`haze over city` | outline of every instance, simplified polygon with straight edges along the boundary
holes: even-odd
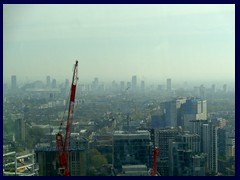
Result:
[[[3,4],[3,153],[3,176],[162,176],[235,176],[235,121],[235,5],[169,5],[163,4],[107,5],[103,4],[95,5],[76,4],[72,5],[23,5]]]
[[[11,75],[16,75],[19,81],[45,80],[47,75],[60,80],[71,77],[69,70],[77,58],[79,62],[79,80],[88,81],[96,77],[106,81],[130,79],[132,75],[137,75],[140,80],[161,80],[165,82],[166,77],[181,81],[190,80],[235,80],[235,5],[229,5],[152,5],[82,5],[18,5],[4,4],[3,9],[3,74],[4,82],[10,82]]]

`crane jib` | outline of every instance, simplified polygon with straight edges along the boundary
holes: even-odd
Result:
[[[72,87],[71,92],[72,90],[70,100],[72,102],[74,102],[75,98],[76,89],[76,85],[72,85]]]
[[[56,143],[59,155],[60,166],[59,171],[59,175],[68,176],[70,175],[70,172],[68,168],[68,150],[70,135],[70,128],[73,116],[73,111],[75,98],[76,92],[76,86],[78,78],[77,77],[77,69],[78,61],[76,61],[76,62],[73,75],[71,88],[71,92],[69,105],[68,114],[67,124],[66,129],[65,140],[63,143],[63,137],[60,133],[56,134]]]

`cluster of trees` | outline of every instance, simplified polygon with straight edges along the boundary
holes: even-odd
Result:
[[[25,144],[28,149],[34,149],[35,145],[40,142],[40,139],[44,137],[45,133],[44,133],[43,129],[42,129],[38,127],[34,127],[30,128],[27,128],[26,135],[26,139]]]
[[[207,112],[209,113],[213,112],[228,111],[234,111],[235,109],[235,100],[233,99],[211,99],[207,100]]]
[[[108,164],[108,162],[107,158],[96,149],[90,149],[89,152],[89,164],[88,173],[87,171],[88,176],[106,176],[110,174],[104,169],[104,165]]]

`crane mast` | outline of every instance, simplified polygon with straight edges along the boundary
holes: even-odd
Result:
[[[159,150],[157,146],[155,146],[153,152],[153,163],[151,171],[151,176],[157,176],[157,156],[159,156]]]
[[[58,150],[60,163],[60,169],[59,167],[60,173],[64,176],[69,176],[70,174],[68,167],[68,151],[70,139],[71,129],[71,125],[73,120],[74,106],[76,92],[76,88],[78,77],[77,78],[78,66],[78,62],[77,60],[74,66],[74,70],[72,79],[71,90],[69,105],[68,109],[68,113],[66,129],[64,141],[63,142],[63,137],[61,133],[59,131],[56,135],[56,142]]]

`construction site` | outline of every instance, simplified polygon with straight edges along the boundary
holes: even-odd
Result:
[[[157,169],[156,165],[157,154],[153,149],[153,144],[150,136],[150,132],[145,130],[132,130],[134,129],[129,122],[129,116],[127,116],[127,124],[123,122],[122,131],[116,130],[116,122],[114,124],[112,115],[108,114],[108,119],[113,121],[108,126],[110,134],[101,139],[99,135],[92,133],[88,136],[84,135],[90,131],[79,130],[74,126],[78,126],[78,124],[73,123],[75,99],[78,79],[78,61],[75,62],[70,91],[70,95],[68,101],[67,115],[63,117],[58,128],[53,128],[48,133],[48,138],[36,144],[33,151],[29,154],[19,155],[15,152],[8,152],[3,154],[4,160],[4,164],[3,171],[5,176],[9,175],[16,176],[87,176],[89,173],[89,167],[92,168],[91,163],[95,160],[90,160],[92,155],[90,152],[91,149],[97,149],[101,152],[111,154],[110,163],[100,164],[100,169],[97,171],[102,171],[109,176],[122,176],[126,175],[137,176],[135,175],[147,176],[151,175],[156,177],[157,173]],[[26,123],[19,118],[18,122],[19,136],[21,136],[25,130],[25,125]],[[49,128],[47,124],[45,128]],[[106,137],[110,137],[105,141]],[[96,173],[96,169],[92,170]],[[21,138],[25,140],[25,137]]]
[[[39,89],[41,83],[37,82],[35,87],[19,90],[18,95],[9,93],[4,100],[4,129],[3,176],[10,176],[206,176],[235,175],[235,137],[234,112],[207,113],[207,101],[201,98],[193,97],[181,97],[172,98],[171,81],[167,80],[168,89],[161,92],[158,88],[155,92],[151,89],[146,93],[143,82],[140,90],[137,85],[137,76],[132,76],[132,83],[128,82],[126,87],[122,81],[119,87],[114,80],[108,90],[95,77],[90,85],[78,84],[78,60],[73,67],[72,81],[66,80],[56,92],[56,80],[53,79],[52,88],[49,75],[46,79],[46,84],[43,89]],[[220,118],[220,116],[230,119]],[[195,92],[189,91],[190,94]]]
[[[27,154],[21,155],[17,154],[14,150],[13,152],[10,152],[3,154],[3,175],[6,176],[37,176],[39,175],[38,170],[39,172],[39,167],[37,163],[35,161],[35,153],[33,152]]]

